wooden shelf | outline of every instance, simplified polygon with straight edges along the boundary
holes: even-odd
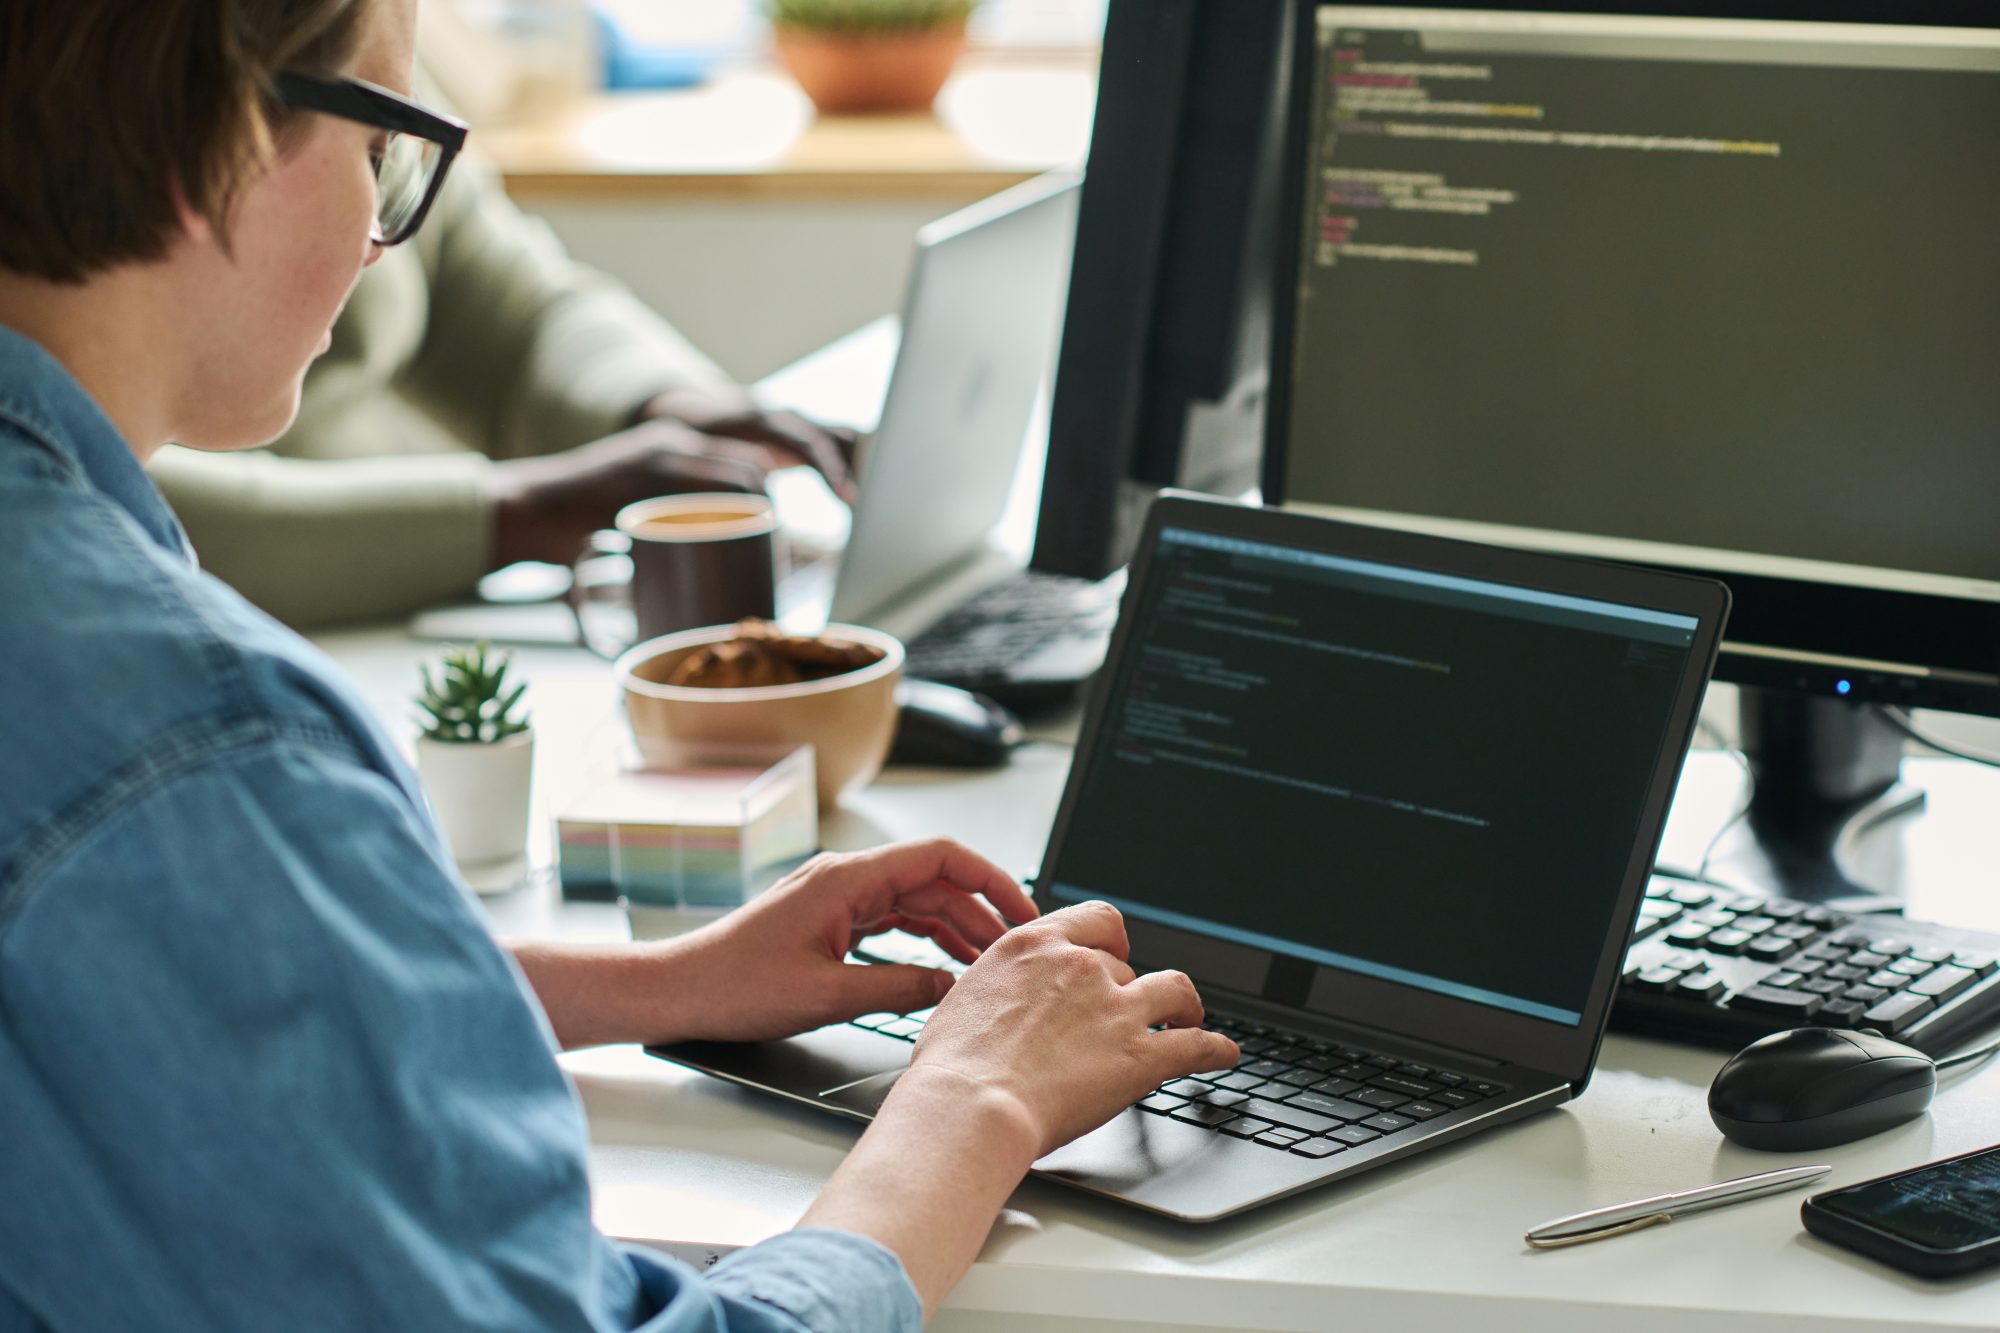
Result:
[[[784,198],[977,197],[1052,168],[1080,166],[1086,153],[1095,96],[1095,55],[968,56],[928,114],[823,117],[784,73],[768,67],[727,70],[703,87],[683,91],[600,94],[531,123],[478,128],[474,140],[499,166],[516,199]]]

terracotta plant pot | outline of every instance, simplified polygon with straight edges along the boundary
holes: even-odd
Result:
[[[822,113],[921,111],[931,105],[966,45],[965,23],[959,23],[884,33],[845,33],[780,26],[774,30],[776,50],[787,69]]]

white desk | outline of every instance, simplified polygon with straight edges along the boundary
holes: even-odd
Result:
[[[1528,1225],[1569,1212],[1791,1162],[1725,1145],[1706,1117],[1704,1093],[1722,1055],[1613,1036],[1584,1098],[1538,1118],[1207,1228],[1176,1225],[1037,1181],[1023,1184],[973,1269],[932,1326],[940,1330],[1114,1330],[1189,1327],[1272,1330],[1464,1329],[1650,1333],[1994,1327],[2000,1324],[2000,1277],[1923,1285],[1804,1235],[1796,1218],[1803,1192],[1761,1200],[1573,1251],[1530,1252],[1520,1238]],[[698,1258],[706,1249],[752,1243],[792,1224],[854,1141],[855,1128],[684,1073],[627,1047],[565,1056],[589,1113],[600,1225]],[[1063,748],[1038,744],[1003,771],[975,774],[890,773],[824,826],[827,845],[847,848],[922,833],[949,832],[1013,869],[1036,863],[1069,760]],[[1884,836],[1904,848],[1919,913],[1999,930],[2000,774],[1919,758],[1908,773],[1934,793],[1929,814]],[[2000,1073],[1980,1071],[1947,1084],[1931,1117],[1811,1159],[1834,1163],[1833,1186],[2000,1141]],[[400,726],[415,657],[429,649],[392,630],[322,637],[393,726]],[[1737,768],[1721,753],[1696,754],[1668,829],[1665,856],[1692,862],[1736,798]],[[557,904],[547,883],[487,901],[502,934],[617,934],[624,922],[613,908]],[[577,682],[540,721],[546,739],[611,703],[611,685],[577,652],[528,648],[516,660],[533,676]]]

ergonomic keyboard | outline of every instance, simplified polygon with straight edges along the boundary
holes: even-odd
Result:
[[[1238,1065],[1170,1081],[1136,1103],[1139,1109],[1304,1157],[1321,1160],[1504,1093],[1504,1086],[1458,1072],[1407,1061],[1357,1046],[1214,1013],[1205,1026],[1237,1040],[1243,1056]],[[854,1025],[914,1043],[933,1009],[908,1014],[874,1013],[854,1020]]]
[[[1032,571],[1022,571],[984,589],[906,644],[906,674],[983,693],[1010,707],[1029,707],[1066,700],[1101,665],[1116,617],[1123,584],[1123,571],[1098,582]]]
[[[1610,1019],[1612,1029],[1731,1050],[1775,1031],[1813,1024],[1873,1030],[1934,1055],[1942,1055],[2000,1018],[2000,937],[1897,916],[1849,914],[1824,906],[1658,875],[1649,884]]]

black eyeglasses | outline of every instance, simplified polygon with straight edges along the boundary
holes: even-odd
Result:
[[[287,107],[333,115],[387,132],[387,140],[373,155],[376,179],[377,210],[372,235],[384,247],[399,244],[415,232],[430,208],[452,160],[463,146],[468,130],[464,123],[424,108],[408,98],[352,77],[330,79],[284,72],[276,78],[276,92]]]

